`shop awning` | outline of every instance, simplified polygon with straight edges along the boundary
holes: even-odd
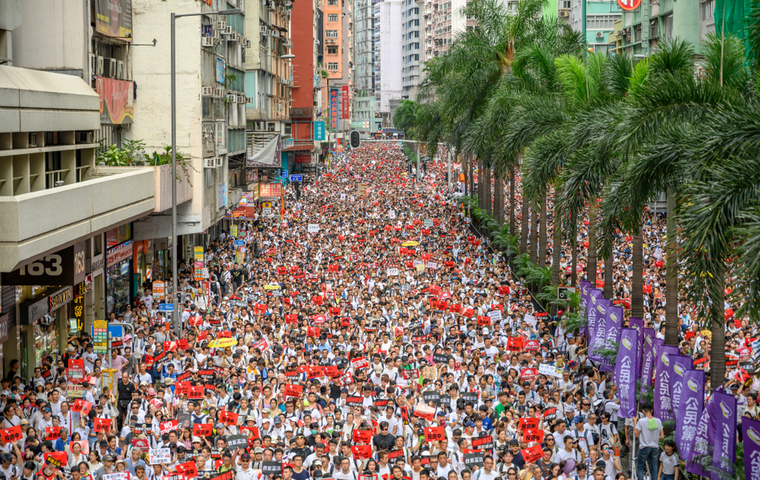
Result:
[[[312,152],[316,149],[314,145],[310,143],[311,144],[297,144],[283,149],[284,152],[293,152],[297,151]]]

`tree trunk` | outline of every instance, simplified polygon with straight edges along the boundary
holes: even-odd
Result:
[[[480,160],[476,161],[478,179],[477,182],[477,186],[476,190],[478,195],[478,205],[481,210],[485,210],[483,188],[482,189],[483,184],[482,165]]]
[[[493,213],[495,218],[501,227],[503,226],[505,221],[504,214],[504,179],[498,175],[494,174],[494,200]]]
[[[711,340],[710,363],[710,376],[711,388],[714,390],[721,386],[725,381],[726,365],[725,349],[724,308],[725,270],[721,264],[719,271],[714,272],[713,286],[710,290],[710,299],[712,302],[709,307],[712,337]],[[668,216],[670,217],[672,211],[668,210]]]
[[[540,229],[537,229],[538,236],[538,259],[537,266],[542,267],[546,266],[547,249],[547,245],[549,238],[547,231],[547,211],[548,209],[547,204],[548,194],[545,194],[542,199],[542,204],[541,204],[539,221]]]
[[[467,166],[468,162],[467,161],[467,155],[462,154],[461,157],[461,161],[462,173],[464,176],[464,182],[463,186],[465,195],[471,196],[472,192],[468,188],[468,182],[469,174]]]
[[[597,211],[595,198],[589,202],[589,227],[588,229],[589,237],[588,241],[589,245],[588,249],[587,272],[587,281],[591,283],[592,288],[596,287],[597,256],[596,247],[596,229]]]
[[[474,178],[474,158],[470,157],[468,162],[469,176],[469,181],[470,191],[474,193],[475,192],[474,185],[475,187]]]
[[[672,190],[668,189],[667,194],[666,258],[665,315],[665,344],[676,346],[678,345],[678,274],[677,233],[677,229],[675,211],[675,199]]]
[[[560,277],[561,273],[560,266],[562,243],[562,231],[560,221],[560,214],[557,208],[557,203],[555,200],[554,219],[553,243],[552,260],[552,285],[561,285]]]
[[[613,255],[611,254],[606,258],[604,260],[604,297],[609,299],[613,299],[613,287],[614,289],[613,280]]]
[[[515,222],[516,224],[515,216],[516,206],[515,187],[515,169],[513,165],[510,169],[510,189],[509,198],[510,206],[509,210],[510,218],[510,234],[514,236],[515,234]],[[524,251],[520,253],[524,253]]]
[[[638,226],[638,231],[634,232],[632,246],[632,279],[631,283],[632,287],[631,300],[631,315],[636,318],[644,318],[643,289],[643,237],[641,231],[641,221]]]
[[[522,196],[521,221],[521,235],[520,254],[528,254],[528,247],[527,249],[528,241],[529,228],[530,206],[530,201],[529,203],[524,195]]]
[[[493,215],[492,199],[491,180],[491,169],[484,165],[483,167],[484,199],[486,210],[489,214],[489,215]]]
[[[534,264],[538,265],[538,206],[536,203],[532,203],[531,211],[532,215],[530,219],[530,251],[531,259]]]
[[[572,257],[571,262],[571,277],[570,286],[576,286],[577,273],[576,272],[577,267],[578,247],[577,236],[577,232],[574,228],[570,238],[571,244],[571,253]]]

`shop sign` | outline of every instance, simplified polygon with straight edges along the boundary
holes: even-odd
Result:
[[[132,42],[132,0],[95,0],[95,30],[100,33],[106,36],[120,38],[128,42]]]
[[[260,198],[280,197],[282,194],[282,188],[281,184],[277,183],[271,183],[267,184],[260,184]]]
[[[338,129],[338,91],[337,87],[329,90],[329,105],[330,119],[331,125],[333,129]]]
[[[108,250],[107,257],[107,265],[110,266],[131,258],[133,254],[133,241],[129,241],[118,246]]]
[[[154,299],[159,300],[164,300],[165,296],[165,283],[162,281],[154,281],[152,285],[152,294]]]
[[[102,253],[96,256],[91,259],[91,276],[96,277],[103,273],[105,264],[104,263],[105,259]]]
[[[2,284],[7,285],[25,286],[34,285],[74,285],[83,281],[86,274],[85,251],[85,243],[81,242],[53,254],[47,255],[18,269],[11,272],[2,274]]]
[[[342,86],[342,116],[341,118],[345,120],[349,119],[349,88],[346,84],[346,86]]]
[[[5,342],[8,338],[9,334],[9,315],[7,314],[0,317],[0,344]]]
[[[48,297],[48,306],[49,312],[53,312],[73,300],[73,287],[66,287],[53,294]]]

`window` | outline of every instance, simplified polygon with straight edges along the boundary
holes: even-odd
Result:
[[[329,62],[328,65],[328,70],[337,71],[338,69],[338,63],[336,62]]]
[[[620,19],[620,15],[589,15],[587,18],[587,29],[592,30],[613,30],[615,21]]]
[[[715,0],[709,0],[703,1],[700,5],[700,17],[702,22],[709,25],[714,23],[714,18]]]
[[[338,47],[336,46],[328,46],[328,50],[327,53],[331,55],[336,54],[338,54]]]
[[[336,6],[338,5],[338,1],[336,0],[328,0],[328,5],[331,6]]]
[[[331,22],[337,22],[338,20],[338,14],[328,14],[328,21]]]
[[[634,43],[641,42],[642,40],[642,26],[639,24],[634,27]]]
[[[338,30],[326,30],[325,32],[325,36],[328,38],[337,38],[338,36]]]
[[[671,41],[673,34],[673,15],[669,13],[669,15],[662,17],[662,29],[661,33],[662,37],[662,40],[667,41]]]

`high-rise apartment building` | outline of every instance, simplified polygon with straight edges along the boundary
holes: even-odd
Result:
[[[375,75],[375,110],[379,115],[383,127],[390,127],[392,122],[391,113],[391,99],[401,99],[404,95],[402,70],[403,66],[402,51],[402,44],[398,40],[402,34],[402,27],[401,23],[403,0],[384,0],[374,5],[375,55],[374,69]]]
[[[354,42],[355,90],[356,94],[353,99],[351,114],[351,128],[364,132],[375,131],[375,102],[374,98],[375,82],[375,41],[374,37],[375,31],[374,5],[377,4],[377,0],[354,0],[353,7]]]
[[[424,0],[402,0],[402,35],[401,39],[402,51],[402,84],[405,98],[416,101],[424,60],[424,28],[421,24],[424,20],[421,10],[424,6]]]
[[[596,52],[608,53],[614,46],[609,39],[610,34],[614,31],[615,22],[622,19],[622,11],[616,2],[593,0],[559,0],[558,5],[559,18],[566,21],[574,31],[583,33],[584,29],[583,5],[585,2],[585,40],[588,46]]]
[[[351,0],[326,0],[321,7],[324,24],[324,52],[323,69],[327,72],[326,85],[322,90],[323,104],[327,107],[325,118],[328,130],[337,132],[350,130],[350,103],[351,99],[354,73],[354,28],[352,19],[353,11]]]

